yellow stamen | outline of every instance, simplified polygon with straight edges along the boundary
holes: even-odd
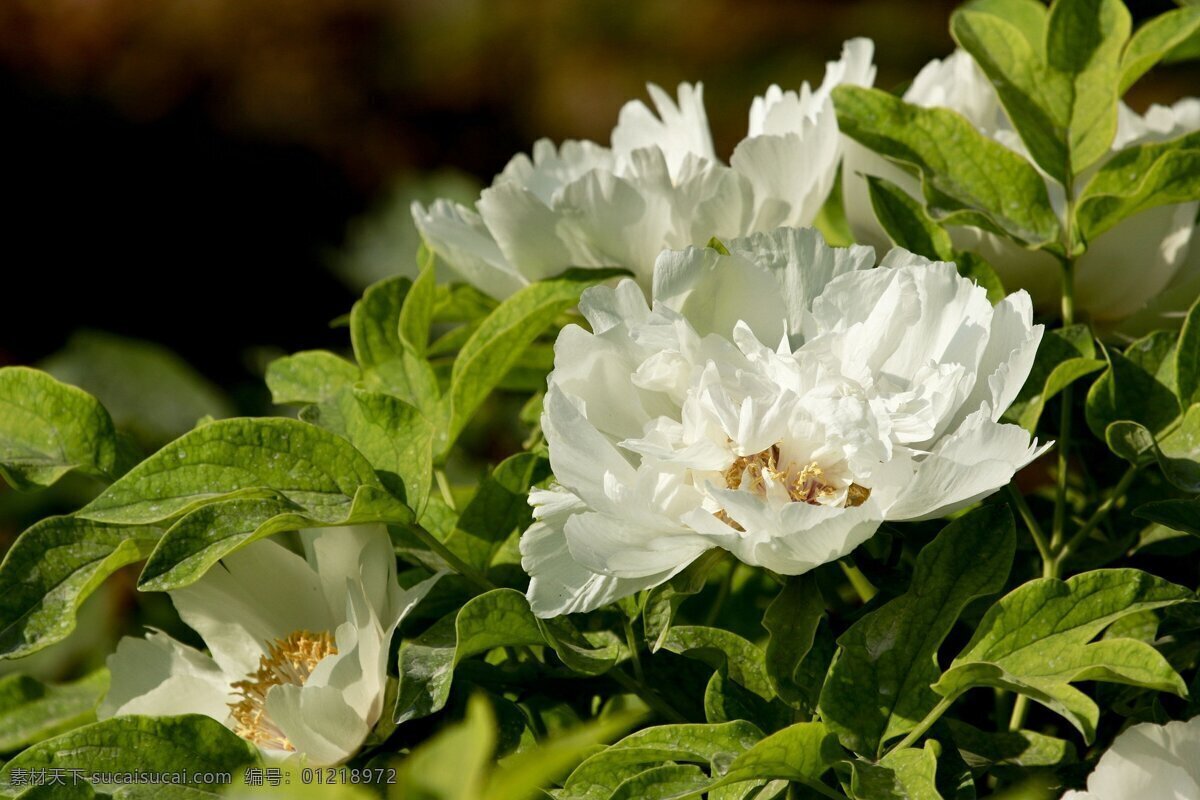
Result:
[[[819,505],[822,499],[830,497],[836,493],[836,488],[825,480],[825,474],[818,462],[814,461],[798,469],[794,463],[789,463],[784,469],[779,469],[780,451],[777,444],[759,453],[747,456],[738,456],[723,474],[727,488],[765,495],[767,487],[766,479],[783,482],[791,501]],[[855,507],[863,504],[870,496],[870,489],[853,482],[847,489],[844,507]],[[739,531],[744,531],[743,527],[731,518],[724,509],[713,514],[721,521]]]
[[[294,747],[266,712],[266,695],[272,687],[280,685],[304,686],[319,662],[327,656],[338,653],[332,634],[325,632],[317,633],[301,630],[268,644],[268,654],[261,657],[258,669],[244,680],[234,683],[231,687],[242,699],[236,703],[229,704],[234,721],[234,732],[239,736],[260,746],[271,749],[294,751]]]

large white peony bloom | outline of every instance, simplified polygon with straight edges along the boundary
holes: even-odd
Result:
[[[1120,734],[1108,751],[1104,753],[1087,781],[1087,791],[1068,791],[1061,800],[1129,800],[1134,797],[1149,800],[1195,800],[1200,797],[1200,716],[1186,722],[1174,721],[1164,725],[1145,723],[1134,725]]]
[[[389,537],[382,525],[302,531],[305,558],[270,540],[258,541],[224,559],[195,584],[169,593],[181,618],[203,638],[210,656],[156,631],[143,638],[125,637],[109,660],[112,685],[98,712],[98,716],[203,714],[221,722],[272,758],[299,756],[315,766],[340,764],[356,754],[384,711],[388,643],[399,622],[427,592],[436,577],[403,592],[396,581],[395,558]]]
[[[784,228],[728,242],[729,255],[698,247],[661,253],[654,268],[652,307],[634,281],[587,290],[579,305],[593,332],[569,325],[557,339],[542,422],[557,486],[531,494],[536,520],[521,539],[522,565],[532,577],[528,595],[535,613],[543,617],[588,610],[667,580],[711,547],[723,547],[744,562],[795,575],[845,555],[873,534],[883,520],[929,519],[965,506],[995,491],[1041,452],[1023,429],[998,422],[1027,376],[1041,335],[1027,294],[1020,291],[993,308],[982,289],[957,274],[954,266],[893,249],[876,270],[871,247],[830,248],[814,230]]]
[[[1090,242],[1088,251],[1075,265],[1075,306],[1106,327],[1122,326],[1132,333],[1180,320],[1200,292],[1200,236],[1194,242],[1199,204],[1194,202],[1154,208],[1132,216]],[[943,60],[934,60],[923,68],[903,97],[907,102],[926,107],[946,107],[961,113],[982,132],[1023,155],[1027,153],[989,81],[966,51],[960,50]],[[951,231],[957,247],[978,252],[993,264],[1007,287],[1028,289],[1040,311],[1057,312],[1061,289],[1060,268],[1054,256],[1027,249],[979,229],[958,228]],[[914,177],[853,141],[844,142],[843,185],[847,216],[857,241],[878,246],[889,241],[875,218],[862,174],[884,177],[919,198],[919,184]],[[1140,116],[1122,103],[1112,151],[1141,143],[1166,140],[1200,129],[1200,100],[1189,97],[1170,107],[1156,105]],[[1047,179],[1051,200],[1061,217],[1065,212],[1065,197],[1061,187]],[[1095,166],[1076,182],[1081,189]]]
[[[621,110],[610,148],[584,141],[568,141],[557,147],[545,138],[534,145],[532,156],[516,155],[482,194],[475,210],[441,199],[428,208],[414,203],[413,218],[429,246],[473,285],[500,299],[525,285],[575,267],[623,267],[633,271],[644,288],[649,289],[649,267],[662,249],[704,244],[714,237],[734,237],[783,225],[810,225],[834,184],[841,153],[840,139],[830,94],[839,83],[870,85],[875,78],[870,40],[855,39],[845,43],[840,61],[828,63],[824,82],[814,91],[805,82],[797,93],[774,86],[751,104],[748,136],[737,145],[727,167],[716,157],[703,104],[702,85],[680,84],[676,101],[655,85],[648,87],[658,115],[640,101],[631,101]]]

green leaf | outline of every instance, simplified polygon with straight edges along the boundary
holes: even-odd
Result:
[[[840,646],[820,698],[820,714],[846,747],[866,757],[875,757],[890,738],[910,732],[939,701],[929,687],[940,675],[936,653],[968,601],[1001,590],[1010,569],[1015,548],[1015,532],[1010,512],[1004,506],[986,506],[952,522],[919,554],[909,591],[860,619],[837,640]],[[877,698],[871,703],[863,703],[863,697]]]
[[[1138,422],[1157,435],[1180,416],[1180,407],[1174,391],[1174,335],[1160,331],[1131,344],[1123,354],[1108,348],[1103,349],[1109,368],[1092,384],[1087,396],[1085,410],[1089,427],[1097,438],[1104,440],[1108,425],[1121,419]]]
[[[1006,415],[1008,419],[1014,420],[1031,433],[1035,431],[1047,402],[1072,383],[1103,368],[1107,362],[1095,358],[1095,349],[1090,329],[1085,325],[1074,325],[1046,332],[1041,341],[1029,376]]]
[[[1137,423],[1125,421],[1111,423],[1106,431],[1106,440],[1114,453],[1139,466],[1156,461],[1164,476],[1175,486],[1190,493],[1200,492],[1200,404],[1190,407],[1176,426],[1169,429],[1161,438],[1155,436],[1145,427]]]
[[[1034,767],[1053,766],[1075,762],[1077,757],[1074,745],[1069,741],[1028,730],[986,732],[959,720],[945,719],[945,723],[953,737],[953,742],[970,766],[983,767],[999,764],[1009,764],[1022,767]]]
[[[955,12],[951,19],[951,32],[958,44],[968,51],[991,81],[1012,122],[1035,161],[1055,180],[1064,185],[1108,152],[1116,132],[1118,89],[1122,53],[1131,30],[1130,14],[1119,0],[1057,0],[1041,20],[1033,0],[992,0],[982,3],[969,3]]]
[[[526,286],[501,303],[480,325],[462,347],[453,365],[448,396],[444,401],[444,413],[449,422],[443,438],[438,443],[438,454],[444,455],[483,401],[511,369],[534,339],[551,325],[558,315],[575,305],[586,288],[626,273],[620,270],[587,270],[570,270],[559,277]]]
[[[766,674],[765,658],[761,648],[732,632],[718,628],[699,626],[675,626],[670,629],[663,642],[662,649],[702,661],[719,670],[726,670],[730,678],[768,702],[775,697],[775,691]]]
[[[444,539],[447,548],[471,565],[485,570],[491,563],[497,552],[514,531],[523,531],[530,523],[533,514],[528,502],[529,488],[549,476],[548,462],[538,455],[526,452],[514,455],[504,460],[480,484],[476,492],[459,517],[454,530]]]
[[[718,765],[728,767],[757,743],[763,740],[762,732],[746,720],[719,724],[686,724],[658,726],[637,731],[587,759],[571,773],[559,794],[559,800],[607,800],[623,781],[644,771],[649,766],[671,761],[703,765],[715,771]]]
[[[146,773],[186,772],[189,777],[199,773],[232,773],[257,762],[257,750],[217,721],[200,714],[174,717],[119,717],[88,725],[35,745],[8,762],[0,772],[0,786],[10,783],[14,770],[80,769],[84,774],[141,772]],[[143,785],[107,786],[115,798],[182,798],[217,795],[217,787],[192,780],[175,786]]]
[[[1031,248],[1052,247],[1059,241],[1060,223],[1049,202],[1046,184],[1035,168],[1017,153],[980,133],[966,118],[948,109],[916,107],[880,90],[845,85],[835,88],[833,95],[841,131],[870,149],[920,176],[926,206],[931,217],[940,224],[970,225],[1009,236]]]
[[[110,684],[107,669],[100,669],[72,683],[60,685],[47,685],[26,674],[13,674],[0,679],[0,753],[10,753],[29,746],[59,733],[94,721],[96,707]]]
[[[725,552],[718,548],[712,548],[704,553],[668,582],[652,589],[646,594],[642,615],[645,637],[651,652],[655,652],[661,648],[670,630],[675,614],[684,600],[699,593],[703,589],[712,570],[725,559]]]
[[[1140,78],[1176,47],[1200,31],[1200,7],[1175,9],[1156,16],[1140,27],[1132,36],[1121,58],[1121,76],[1118,92],[1122,95]]]
[[[495,718],[487,700],[480,696],[473,696],[468,705],[466,719],[460,723],[446,728],[414,751],[402,764],[397,776],[397,794],[401,797],[415,797],[442,800],[476,800],[485,796],[484,791],[496,744]]]
[[[989,302],[1000,302],[1005,296],[1004,287],[994,269],[979,256],[955,250],[948,233],[929,217],[922,206],[898,186],[881,178],[867,175],[868,189],[872,206],[877,218],[895,245],[928,258],[955,263],[960,274],[974,281],[987,290]]]
[[[414,407],[392,395],[346,387],[323,403],[306,408],[301,416],[304,421],[323,427],[346,438],[371,464],[385,488],[420,514],[423,510],[431,489],[433,477],[433,443],[435,432],[432,424]]]
[[[818,722],[802,722],[788,727],[762,740],[733,760],[725,774],[709,788],[752,779],[780,779],[805,783],[815,783],[842,755],[833,735],[826,726]]]
[[[813,575],[790,577],[784,587],[767,608],[762,623],[770,635],[765,650],[765,667],[767,676],[779,697],[794,708],[811,712],[815,704],[814,699],[819,693],[798,679],[797,670],[812,648],[819,624],[825,612],[824,602]]]
[[[936,785],[937,757],[941,750],[936,742],[928,741],[923,749],[906,748],[888,753],[878,764],[857,760],[850,763],[852,771],[850,794],[856,800],[943,800]]]
[[[13,487],[23,491],[50,485],[73,469],[110,481],[117,478],[121,472],[116,432],[109,414],[97,400],[82,390],[60,382],[44,372],[24,367],[0,367],[0,475]]]
[[[1135,214],[1158,206],[1189,202],[1200,198],[1200,132],[1193,132],[1168,141],[1139,144],[1121,150],[1099,168],[1078,195],[1076,216],[1077,224],[1085,241],[1091,241],[1123,220]]]
[[[213,422],[184,435],[138,465],[79,512],[81,517],[101,522],[144,524],[167,520],[233,493],[264,489],[281,494],[319,519],[344,519],[360,486],[382,488],[369,462],[344,439],[332,433],[299,421],[279,418],[261,419],[240,418]]]
[[[419,246],[416,258],[420,272],[403,301],[398,320],[398,334],[403,345],[420,357],[424,357],[426,353],[436,298],[436,281],[434,267],[434,254],[423,243]]]
[[[943,697],[954,698],[973,686],[993,686],[1023,693],[1067,718],[1091,742],[1099,712],[1092,701],[1068,684],[1082,680],[1097,680],[1129,684],[1183,695],[1187,690],[1181,678],[1157,651],[1141,641],[1117,638],[1091,642],[1107,626],[1128,615],[1193,600],[1192,592],[1136,569],[1110,569],[1084,573],[1063,581],[1053,578],[1038,579],[1022,585],[996,603],[981,620],[971,641],[932,688]]]
[[[1200,400],[1200,302],[1196,302],[1190,309],[1183,325],[1175,352],[1177,395],[1183,408],[1188,408]]]
[[[1200,497],[1188,500],[1165,500],[1146,503],[1134,510],[1134,516],[1143,519],[1163,525],[1176,530],[1200,537]]]
[[[108,576],[121,567],[145,558],[151,551],[162,531],[156,528],[126,527],[91,522],[73,517],[52,517],[43,520],[23,532],[8,552],[0,566],[0,657],[13,658],[28,655],[66,637],[75,627],[75,614],[82,603]]]
[[[496,589],[471,599],[457,611],[443,618],[420,636],[401,645],[399,657],[400,683],[396,706],[396,722],[401,723],[426,716],[441,709],[448,698],[455,667],[463,660],[497,647],[539,645],[545,644],[545,640],[524,596],[512,589]]]
[[[438,420],[440,394],[434,372],[429,363],[403,341],[400,332],[400,319],[405,300],[412,284],[406,277],[394,277],[379,282],[368,288],[360,300],[352,308],[350,322],[352,344],[356,359],[362,370],[365,387],[394,395],[419,409],[431,420]]]
[[[275,404],[299,404],[320,403],[331,399],[341,391],[357,382],[362,375],[356,365],[328,351],[314,350],[300,352],[274,360],[267,366],[266,381]]]

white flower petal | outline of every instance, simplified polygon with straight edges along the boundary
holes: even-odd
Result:
[[[412,213],[415,225],[430,247],[467,281],[491,296],[504,299],[528,283],[507,261],[495,240],[477,213],[460,205],[444,200],[438,200],[427,209],[419,203],[413,202]]]
[[[397,590],[394,551],[386,528],[382,525],[358,525],[305,530],[300,533],[308,562],[319,577],[329,610],[340,610],[346,604],[347,582],[358,584],[379,617],[386,615]]]
[[[229,675],[247,675],[255,670],[267,644],[302,629],[316,632],[332,630],[334,617],[327,604],[321,580],[304,559],[276,542],[267,539],[258,541],[227,557],[208,571],[200,581],[169,593],[183,621],[199,633],[218,664]]]
[[[213,659],[194,649],[178,642],[161,632],[152,631],[145,638],[125,637],[119,642],[115,653],[109,656],[107,663],[112,677],[110,687],[96,713],[100,719],[130,715],[169,716],[187,714],[201,714],[225,723],[230,717],[229,703],[237,701],[230,691],[230,680]]]
[[[657,116],[640,100],[629,101],[620,111],[617,125],[612,134],[613,151],[619,156],[627,158],[635,150],[651,147],[660,148],[666,157],[671,173],[675,175],[688,155],[693,154],[709,160],[716,160],[703,101],[703,85],[682,83],[678,86],[678,104],[657,85],[648,84],[648,89],[658,112]]]
[[[334,686],[297,686],[286,684],[272,687],[267,694],[266,712],[308,764],[315,766],[330,766],[343,763],[356,753],[370,732],[370,726],[346,703],[341,689]]]

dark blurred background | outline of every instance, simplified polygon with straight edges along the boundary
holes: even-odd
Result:
[[[953,2],[759,2],[708,0],[623,3],[606,0],[307,0],[8,0],[0,5],[0,107],[4,108],[2,174],[7,203],[0,285],[0,363],[34,363],[56,351],[81,327],[161,342],[225,388],[252,382],[263,358],[275,352],[342,344],[346,337],[327,322],[347,311],[363,278],[337,268],[355,219],[435,169],[451,167],[484,182],[539,136],[607,140],[621,103],[644,94],[644,82],[702,81],[718,150],[726,155],[744,132],[749,100],[771,83],[819,82],[825,61],[837,56],[843,39],[863,34],[876,40],[881,87],[895,87],[952,46],[945,27]],[[1195,92],[1195,67],[1162,68],[1135,90],[1134,106]],[[411,260],[410,252],[389,253],[385,236],[359,230],[376,273]],[[1139,19],[1172,6],[1163,1],[1134,3]],[[459,179],[458,192],[471,193],[470,180]],[[421,183],[416,195],[437,190]]]

